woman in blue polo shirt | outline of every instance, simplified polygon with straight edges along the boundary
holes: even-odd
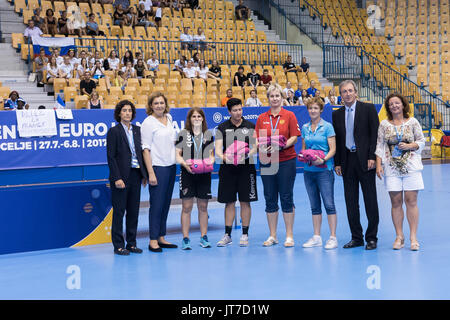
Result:
[[[317,156],[315,160],[310,163],[305,163],[304,170],[304,179],[305,185],[311,205],[311,210],[313,217],[314,236],[302,245],[306,248],[322,246],[322,240],[320,234],[320,230],[322,221],[321,200],[322,199],[327,215],[331,235],[325,245],[325,249],[332,249],[337,248],[336,229],[337,220],[334,199],[334,164],[333,160],[336,150],[335,133],[332,124],[320,118],[324,108],[324,103],[321,98],[317,97],[310,99],[307,103],[307,108],[311,121],[303,125],[301,132],[303,139],[302,146],[302,150],[321,150],[325,156],[323,159]]]

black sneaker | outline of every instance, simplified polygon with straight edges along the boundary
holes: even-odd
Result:
[[[117,248],[119,249],[115,249],[114,252],[115,254],[120,255],[127,256],[125,255],[130,255],[130,251],[124,248]]]

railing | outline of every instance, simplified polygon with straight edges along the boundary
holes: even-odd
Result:
[[[358,46],[324,45],[323,50],[323,71],[324,77],[335,80],[352,79],[357,83],[359,94],[374,103],[383,103],[386,96],[393,92],[398,92],[405,96],[415,108],[415,116],[420,122],[424,130],[428,130],[432,128],[441,128],[446,129],[450,128],[450,104],[446,103],[441,99],[427,90],[421,87],[393,68],[364,50]]]
[[[139,51],[145,54],[148,60],[150,53],[155,53],[160,63],[167,63],[171,64],[180,57],[180,53],[188,57],[197,52],[204,58],[206,63],[211,63],[214,59],[218,60],[219,64],[246,64],[277,65],[285,62],[287,55],[291,55],[294,63],[300,63],[303,56],[303,48],[301,44],[286,44],[243,42],[217,42],[207,41],[202,44],[194,43],[187,49],[183,42],[179,41],[163,40],[139,40],[96,37],[94,38],[76,38],[75,43],[78,48],[83,48],[89,50],[97,50],[102,51],[106,57],[110,51],[115,50],[119,52],[119,56],[122,57],[127,49],[133,52]]]

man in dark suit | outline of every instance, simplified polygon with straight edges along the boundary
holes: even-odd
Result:
[[[357,101],[357,90],[356,85],[351,79],[341,82],[339,88],[344,106],[333,112],[332,120],[336,135],[336,141],[335,170],[336,174],[343,177],[345,199],[348,219],[352,236],[351,240],[343,248],[359,247],[364,245],[363,231],[360,221],[359,198],[359,185],[361,185],[368,222],[365,238],[366,242],[366,250],[371,250],[377,248],[377,235],[379,219],[375,177],[375,153],[379,121],[377,112],[374,105]]]
[[[142,253],[142,250],[136,247],[136,240],[141,188],[141,182],[145,186],[147,182],[147,171],[144,164],[142,153],[140,128],[130,123],[135,118],[136,110],[132,102],[125,100],[118,103],[115,108],[114,116],[118,124],[108,130],[107,137],[107,157],[110,174],[109,178],[111,187],[113,214],[111,234],[115,253],[119,255],[129,255],[130,252],[137,253]],[[123,232],[123,219],[126,211],[127,214],[126,219],[126,236],[127,246],[125,247]]]

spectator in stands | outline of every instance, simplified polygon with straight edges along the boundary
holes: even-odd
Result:
[[[303,89],[303,85],[300,81],[298,84],[298,88],[297,89],[294,93],[294,94],[297,98],[301,98],[302,96],[302,92],[304,91]]]
[[[207,72],[208,78],[216,79],[218,82],[221,78],[221,68],[219,65],[217,60],[213,60],[212,63],[211,67],[209,69],[208,74]]]
[[[308,73],[309,71],[309,67],[310,69],[309,63],[306,62],[306,57],[303,57],[302,60],[302,64],[301,62],[300,68],[301,68],[303,72]]]
[[[61,14],[60,18],[58,20],[58,25],[59,33],[67,36],[69,35],[69,31],[67,23],[68,22],[67,15],[67,11],[63,11]]]
[[[137,21],[136,25],[138,26],[142,26],[146,27],[146,28],[150,26],[155,27],[156,25],[152,22],[150,21],[151,11],[151,5],[150,7],[150,11],[147,11],[144,3],[142,2],[140,2],[137,12]]]
[[[54,55],[56,59],[56,62],[58,66],[62,64],[63,64],[64,60],[64,59],[60,54],[60,49],[58,47],[54,47],[52,50],[52,55]]]
[[[69,33],[70,34],[75,34],[79,36],[80,37],[86,35],[86,23],[82,15],[81,14],[80,10],[73,10],[72,15],[68,17],[67,25]]]
[[[236,20],[250,20],[250,16],[251,12],[249,8],[243,4],[243,0],[239,0],[239,4],[235,7],[235,12]]]
[[[117,52],[114,50],[112,50],[107,60],[109,65],[109,69],[114,71],[115,75],[117,75],[117,72],[119,68],[120,61],[118,57],[117,56]]]
[[[34,25],[34,21],[30,19],[29,21],[28,19],[28,27],[25,29],[24,34],[24,39],[25,43],[31,42],[33,36],[41,36],[43,33],[39,28]]]
[[[97,84],[99,83],[98,79],[104,78],[105,80],[107,89],[109,90],[111,85],[110,86],[110,81],[108,76],[105,73],[104,67],[103,69],[100,59],[95,62],[95,64],[91,71],[91,77],[95,80]]]
[[[307,89],[307,92],[310,97],[315,97],[315,94],[317,90],[317,88],[315,88],[315,82],[316,81],[312,80],[310,82],[310,88]]]
[[[45,49],[41,47],[39,54],[39,56],[34,59],[35,65],[36,66],[37,82],[38,87],[40,87],[44,86],[43,81],[43,71],[45,70],[49,60],[48,59],[45,55]]]
[[[99,61],[102,66],[103,64],[103,60],[104,60],[101,56],[101,52],[97,50],[96,50],[93,58],[92,56],[89,62],[90,62],[91,69],[92,68],[94,67],[96,62]]]
[[[81,79],[85,73],[86,72],[90,72],[90,69],[86,58],[81,58],[80,64],[77,67],[76,72],[77,70],[76,77],[77,78]]]
[[[206,82],[208,77],[209,68],[206,66],[205,61],[204,59],[200,59],[197,73],[198,73],[198,77],[202,79]]]
[[[129,50],[127,50],[124,55],[124,56],[121,61],[122,65],[126,65],[128,63],[126,62],[131,62],[133,65],[134,63],[133,53]]]
[[[189,0],[185,1],[187,2],[192,10],[199,8],[199,1],[197,0]]]
[[[137,77],[136,72],[132,64],[132,62],[128,61],[124,67],[122,67],[122,73],[123,71],[127,79],[130,78],[135,78]]]
[[[255,90],[260,84],[261,77],[256,71],[256,67],[255,65],[251,65],[251,72],[247,74],[248,84],[248,85],[253,87]]]
[[[169,113],[169,109],[166,96],[159,92],[154,92],[149,98],[146,110],[148,117],[141,123],[141,133],[144,162],[148,171],[148,175],[150,198],[149,223],[150,227],[150,237],[149,250],[153,252],[161,252],[163,248],[177,248],[177,246],[168,242],[164,239],[166,232],[167,218],[170,206],[176,174],[175,146],[176,132],[172,124],[172,117]]]
[[[232,98],[233,97],[232,94],[232,89],[228,89],[226,92],[226,96],[225,97],[221,99],[221,105],[222,107],[226,107],[227,105],[228,100]]]
[[[323,97],[321,97],[321,91],[318,89],[317,89],[314,96],[316,99],[316,97],[320,99],[324,102],[325,101]]]
[[[292,89],[292,85],[290,81],[289,80],[286,84],[286,88],[284,88],[282,94],[283,92],[284,97],[287,98],[290,91],[294,94],[295,93],[293,87]]]
[[[292,106],[297,106],[298,104],[298,99],[299,98],[295,97],[294,92],[293,90],[288,90],[287,93],[287,97],[286,99],[289,105]]]
[[[95,14],[93,13],[90,14],[89,15],[89,19],[87,23],[86,24],[86,31],[87,35],[94,36],[105,36],[104,32],[98,29],[100,28],[95,20]]]
[[[180,59],[179,59],[175,61],[173,71],[179,71],[182,76],[184,76],[184,75],[183,71],[185,67],[186,69],[187,64],[187,60],[185,56],[181,54]]]
[[[129,25],[130,22],[126,12],[120,3],[116,8],[113,15],[114,19],[114,25],[119,25],[121,28],[126,25]],[[121,0],[124,1],[128,1],[126,0]]]
[[[261,76],[261,80],[260,84],[265,87],[266,87],[266,90],[272,83],[272,77],[269,73],[268,69],[264,69],[263,71],[263,75]]]
[[[90,96],[89,103],[89,109],[103,109],[103,104],[101,100],[100,98],[99,100],[99,93],[98,95],[97,91],[93,90]]]
[[[75,51],[74,49],[70,49],[68,52],[67,56],[69,57],[69,61],[75,71],[77,68],[79,63],[79,59],[75,57]]]
[[[183,72],[185,77],[193,80],[198,77],[198,68],[196,67],[194,67],[192,60],[189,60],[187,64],[187,67],[183,69]]]
[[[285,73],[288,72],[295,72],[299,71],[300,68],[295,65],[292,61],[292,56],[288,54],[286,62],[283,64],[283,68]]]
[[[190,50],[192,49],[193,41],[193,36],[189,34],[189,29],[188,27],[184,27],[183,29],[183,33],[180,34],[181,48],[186,50],[186,49]]]
[[[302,93],[302,95],[299,99],[299,105],[307,105],[307,104],[310,99],[310,97],[306,90],[303,90]]]
[[[244,73],[244,68],[241,64],[238,68],[238,70],[235,74],[233,80],[233,86],[237,86],[244,87],[248,80]]]
[[[27,103],[23,99],[19,97],[19,93],[16,91],[11,91],[7,100],[5,100],[4,105],[4,109],[7,110],[14,110],[18,108],[19,101],[23,101],[22,102],[26,109],[30,108],[29,107]]]
[[[57,21],[55,17],[54,18],[54,13],[52,9],[47,9],[46,12],[45,23],[45,27],[46,33],[50,34],[53,38],[58,32],[57,27]]]
[[[193,66],[196,67],[198,67],[200,59],[199,57],[199,53],[197,52],[195,52],[192,57],[191,60],[193,62]]]
[[[200,26],[197,30],[197,34],[193,36],[193,48],[198,50],[198,49],[202,51],[203,52],[208,46],[208,44],[206,42],[206,37],[201,27]]]
[[[158,28],[162,27],[161,26],[162,13],[162,9],[166,6],[165,5],[164,3],[160,3],[160,6],[158,6],[155,13],[155,17],[154,19],[156,23]]]
[[[338,105],[338,97],[335,96],[335,92],[334,88],[333,88],[329,90],[328,96],[326,96],[324,100],[325,104],[326,105],[330,105],[334,106]]]
[[[41,14],[41,8],[37,7],[39,8],[34,9],[33,14],[34,12],[34,14],[31,19],[34,21],[34,25],[40,29],[45,34],[49,33],[48,32],[46,28],[45,21],[45,19],[40,16]]]
[[[73,74],[73,67],[71,63],[70,62],[70,57],[68,56],[64,56],[64,63],[59,66],[59,78],[63,78],[66,79],[67,85],[69,85],[69,79],[72,78]]]
[[[142,52],[138,51],[136,51],[135,54],[135,58],[133,64],[134,65],[136,65],[138,60],[139,59],[143,59],[144,61],[144,58],[142,54]]]
[[[127,85],[127,81],[128,79],[123,71],[119,70],[118,72],[118,76],[115,79],[114,85],[118,87],[122,87],[121,88],[123,91]]]
[[[52,84],[53,84],[55,78],[59,78],[59,69],[58,64],[57,64],[55,55],[51,55],[49,62],[50,61],[47,65],[47,83]]]
[[[17,103],[17,110],[21,110],[25,109],[28,110],[29,108],[29,104],[27,104],[25,100],[22,98],[18,98]],[[45,109],[45,106],[42,106],[42,105],[37,108],[39,109]]]
[[[89,97],[93,91],[97,86],[96,82],[95,81],[91,79],[91,74],[88,70],[86,71],[85,71],[84,75],[81,81],[80,82],[80,93]]]
[[[159,61],[160,60],[156,59],[156,54],[157,53],[153,52],[150,59],[147,62],[147,66],[149,71],[153,71],[154,75],[154,77],[157,77],[157,73],[159,70]]]
[[[136,71],[136,75],[138,79],[141,79],[145,77],[145,71],[148,71],[147,65],[145,64],[143,59],[139,58],[141,59],[138,59],[136,64],[134,67],[134,68]]]
[[[262,103],[258,97],[257,98],[257,93],[256,89],[252,89],[250,92],[250,96],[251,95],[246,101],[245,106],[248,107],[258,107],[262,106]]]
[[[128,26],[135,27],[133,26],[137,26],[138,21],[138,17],[137,12],[134,6],[131,6],[129,9],[127,16],[128,16]]]
[[[139,3],[139,9],[141,5],[144,5],[144,8],[147,13],[150,14],[152,13],[152,7],[153,5],[152,0],[140,0]]]

